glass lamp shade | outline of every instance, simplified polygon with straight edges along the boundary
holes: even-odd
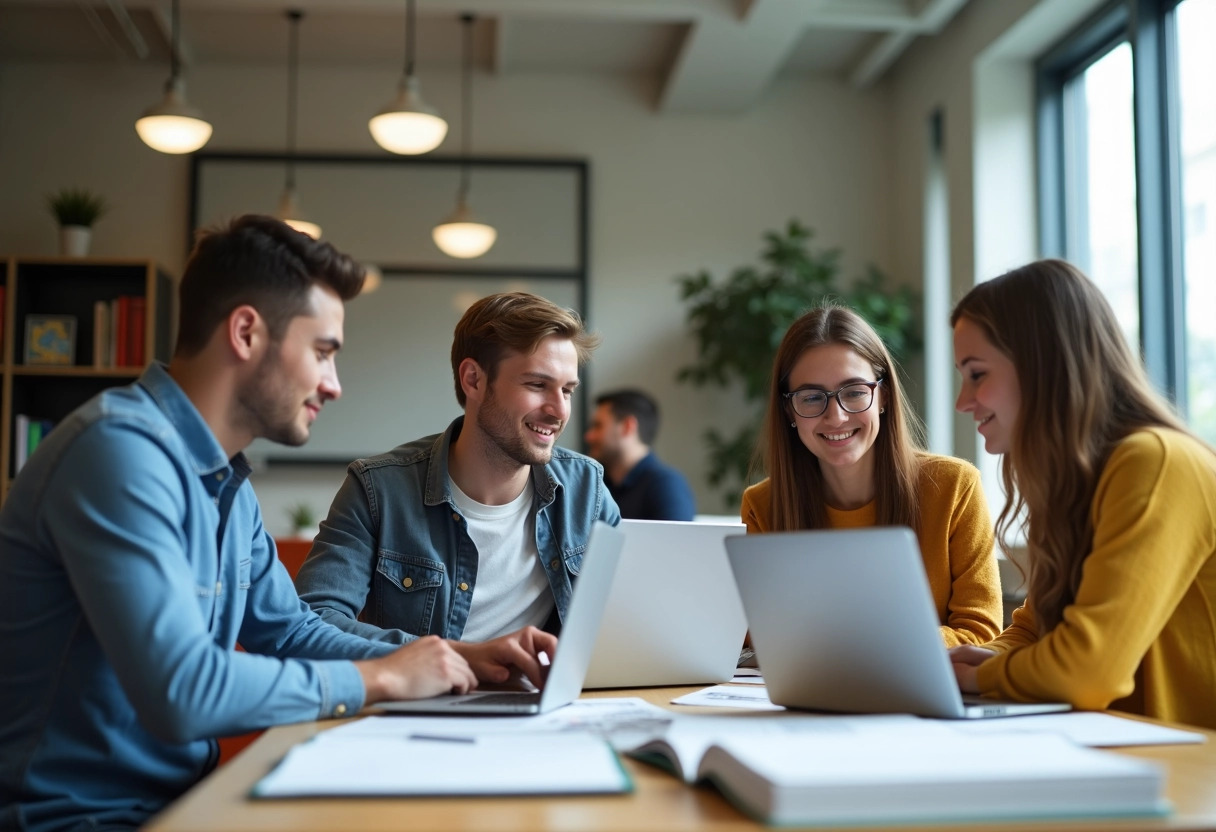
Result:
[[[492,226],[477,222],[465,204],[461,203],[455,212],[432,230],[432,237],[437,246],[447,255],[455,258],[470,259],[482,256],[492,247],[496,240],[497,232]]]
[[[365,279],[360,294],[362,295],[369,294],[376,291],[382,285],[383,279],[382,271],[376,264],[364,264],[365,274]]]
[[[290,227],[315,239],[319,239],[321,235],[321,229],[319,225],[299,218],[301,214],[298,208],[297,201],[294,189],[286,188],[281,198],[276,216]]]
[[[193,153],[207,143],[212,133],[212,125],[202,118],[201,112],[185,101],[183,81],[179,78],[169,81],[163,100],[147,110],[135,123],[135,129],[142,140],[150,147],[160,152],[171,154]]]
[[[403,155],[417,155],[431,151],[441,143],[447,134],[448,124],[421,98],[417,77],[403,77],[399,85],[397,96],[379,112],[369,120],[369,129],[377,144],[388,151]]]

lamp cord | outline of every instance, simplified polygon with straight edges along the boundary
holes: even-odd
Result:
[[[171,35],[172,43],[170,49],[170,60],[171,66],[170,85],[178,79],[180,71],[180,17],[179,0],[173,0],[171,8]]]
[[[304,13],[297,9],[292,9],[287,12],[290,23],[289,34],[287,130],[287,151],[286,188],[293,190],[295,186],[295,153],[296,143],[298,48],[298,24]]]
[[[408,78],[414,76],[416,17],[415,0],[406,0],[406,11],[405,54],[404,75]]]
[[[472,128],[472,92],[471,88],[473,63],[473,27],[474,15],[464,13],[461,17],[463,31],[462,103],[461,176],[458,197],[458,205],[464,205],[469,188],[469,163]]]

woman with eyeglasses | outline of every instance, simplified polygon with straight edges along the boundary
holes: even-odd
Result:
[[[1066,701],[1081,709],[1112,708],[1216,729],[1216,451],[1192,435],[1150,384],[1138,356],[1128,347],[1114,315],[1100,291],[1077,269],[1064,261],[1044,259],[978,285],[953,310],[955,363],[963,378],[956,409],[973,415],[988,452],[1000,454],[1007,498],[996,525],[1004,547],[1012,529],[1024,530],[1028,555],[1028,597],[1005,632],[987,645],[958,647],[950,653],[961,690],[1030,701]]]
[[[744,491],[741,514],[749,533],[895,525],[909,526],[916,532],[946,646],[985,643],[1001,630],[1002,601],[990,518],[977,470],[966,461],[925,453],[912,436],[919,430],[915,414],[905,411],[904,395],[889,352],[876,332],[855,311],[839,306],[822,306],[803,315],[787,330],[775,358],[761,453],[769,477]]]

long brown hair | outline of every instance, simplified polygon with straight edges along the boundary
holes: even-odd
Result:
[[[903,393],[895,364],[880,337],[866,321],[848,307],[827,304],[803,314],[786,332],[775,356],[763,439],[756,459],[763,458],[771,486],[771,526],[774,532],[827,527],[826,492],[819,460],[803,445],[791,423],[794,419],[783,394],[789,392],[788,377],[797,361],[809,349],[830,344],[844,344],[872,366],[875,376],[883,381],[880,389],[884,411],[880,416],[880,428],[874,445],[877,522],[881,525],[904,525],[919,528],[919,508],[915,493],[919,469],[917,441],[912,434],[919,433],[919,423],[913,413],[905,412]]]
[[[1001,468],[1007,500],[997,519],[998,540],[1008,553],[1007,535],[1017,525],[1025,529],[1029,555],[1028,597],[1032,597],[1041,634],[1060,623],[1064,608],[1073,602],[1080,583],[1083,564],[1092,547],[1094,531],[1089,511],[1100,475],[1116,444],[1137,429],[1156,426],[1187,432],[1185,426],[1152,387],[1137,355],[1128,347],[1113,312],[1098,288],[1076,267],[1062,260],[1040,260],[976,286],[957,304],[950,318],[952,327],[964,317],[980,328],[991,344],[1013,362],[1021,392],[1021,406]]]

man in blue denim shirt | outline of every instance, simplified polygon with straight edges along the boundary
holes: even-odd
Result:
[[[343,301],[359,293],[363,270],[352,260],[268,217],[245,217],[200,239],[182,279],[180,337],[170,366],[151,365],[136,383],[102,393],[62,420],[20,471],[0,515],[0,829],[32,830],[118,829],[141,825],[215,766],[217,737],[289,722],[355,713],[364,703],[470,689],[477,683],[465,660],[438,638],[397,649],[353,636],[326,624],[301,603],[262,523],[242,449],[256,436],[301,445],[324,403],[341,395],[333,359],[342,341]]]
[[[572,312],[528,293],[505,293],[484,298],[469,308],[456,327],[451,354],[456,396],[465,413],[442,433],[404,444],[385,454],[354,462],[295,581],[301,597],[325,620],[344,630],[396,645],[430,633],[444,637],[467,659],[480,680],[499,683],[536,660],[540,636],[560,628],[594,521],[619,524],[619,511],[604,485],[602,467],[591,458],[554,446],[570,418],[572,394],[579,382],[578,370],[598,341]]]

